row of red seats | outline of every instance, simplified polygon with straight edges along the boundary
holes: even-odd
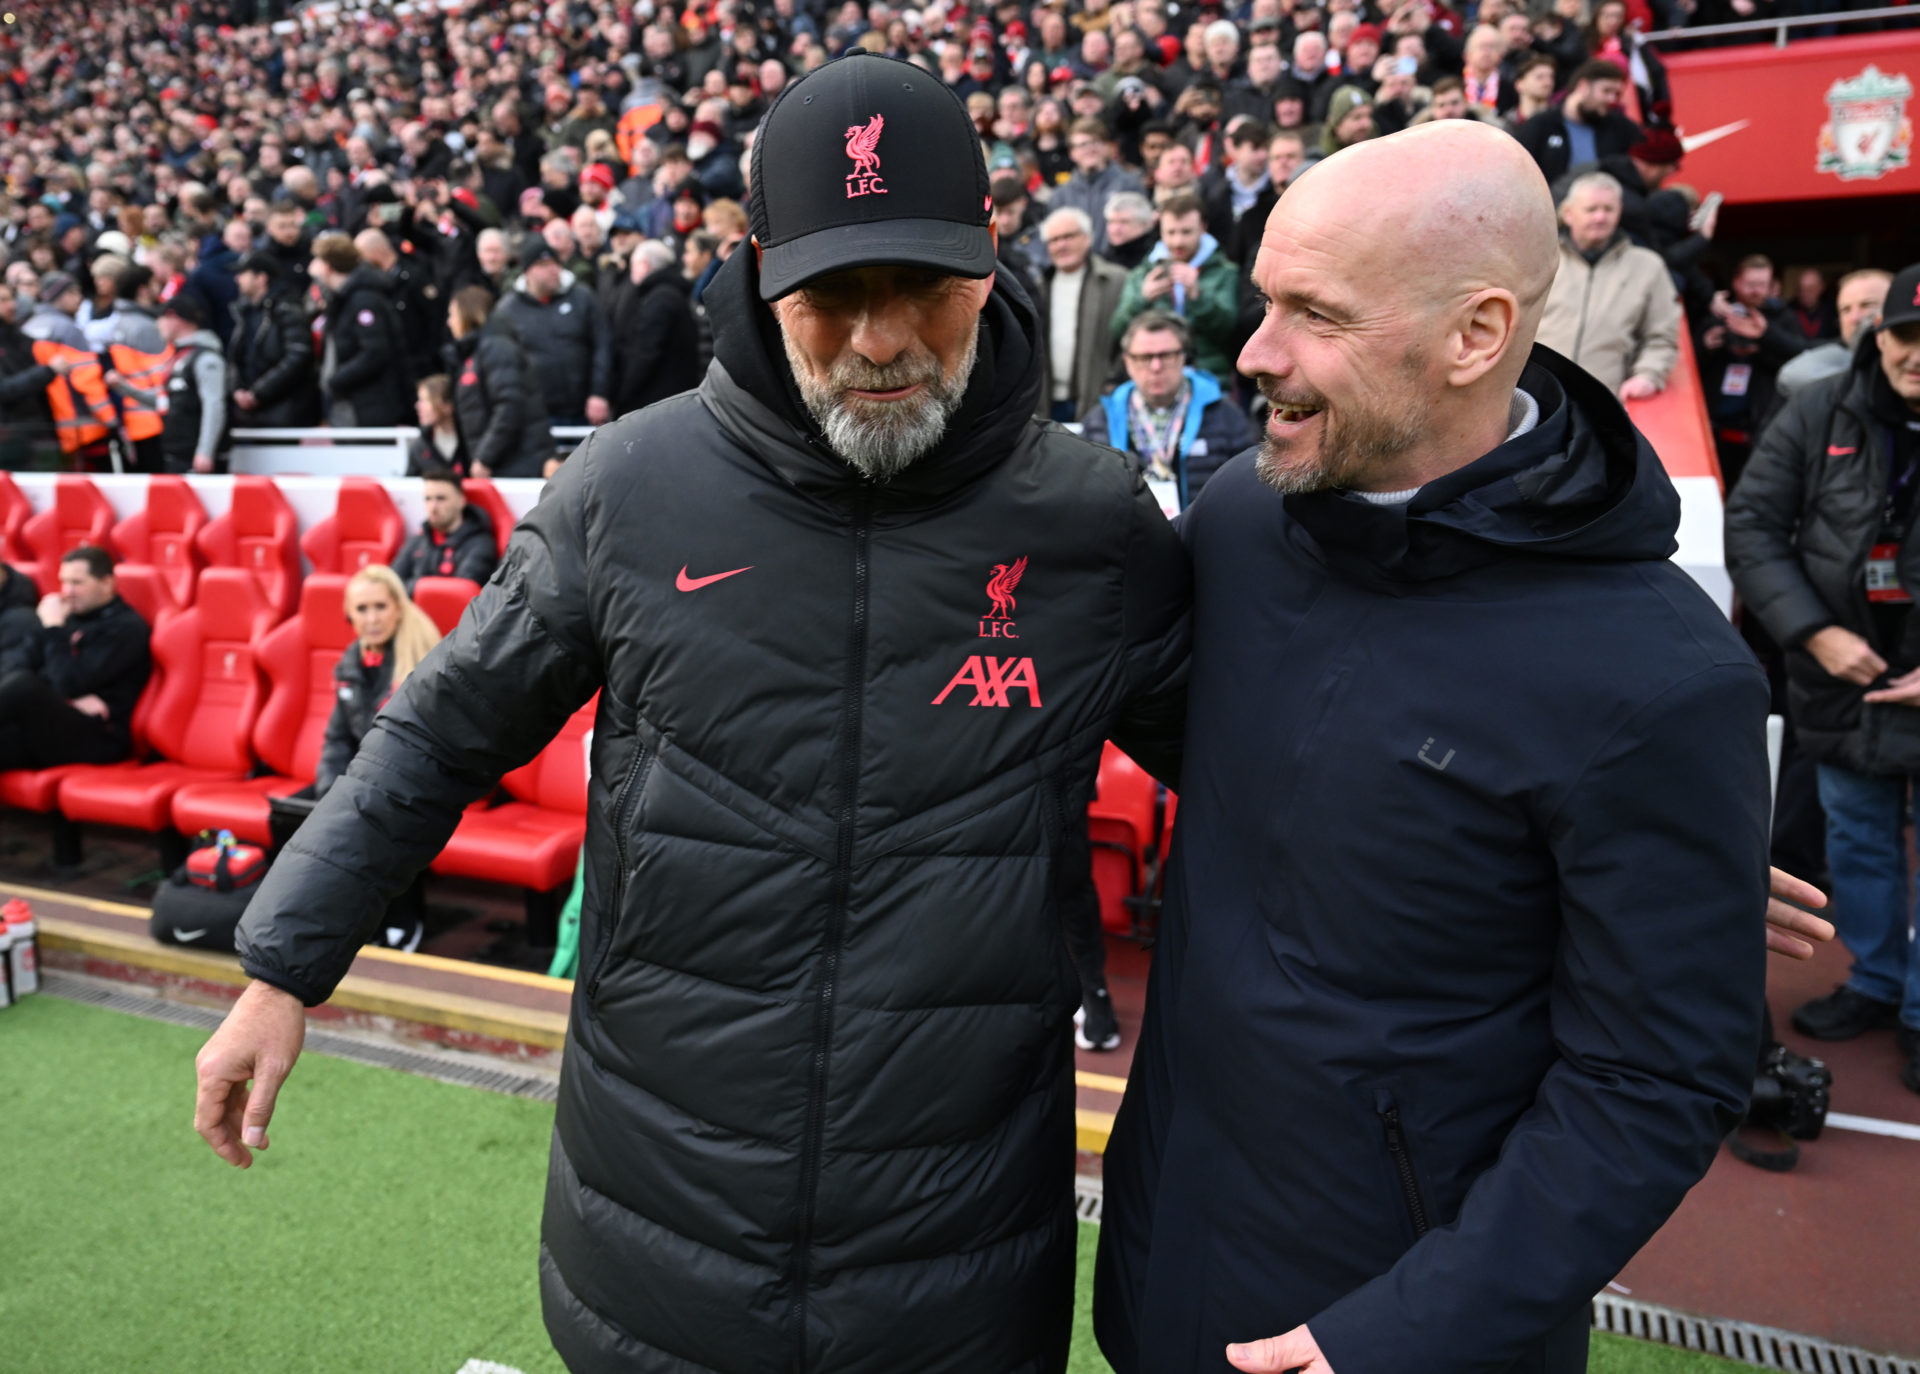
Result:
[[[154,672],[131,721],[136,759],[120,764],[0,772],[0,805],[169,835],[223,829],[262,844],[270,839],[268,797],[293,793],[312,782],[334,697],[333,667],[353,637],[343,611],[346,576],[354,567],[391,559],[405,530],[397,511],[378,483],[344,480],[335,513],[296,542],[293,511],[268,480],[237,478],[232,510],[210,522],[184,479],[155,478],[145,510],[118,523],[89,479],[62,477],[54,506],[26,521],[0,517],[0,535],[11,544],[23,531],[37,560],[22,568],[39,578],[41,550],[63,552],[85,541],[106,544],[128,560],[116,568],[121,591],[153,624]],[[505,777],[499,797],[470,809],[433,867],[436,872],[516,885],[547,896],[570,883],[585,827],[586,775],[582,739],[593,721],[591,701],[529,765]],[[418,583],[416,601],[446,634],[479,588],[463,579],[427,578]],[[490,483],[474,482],[468,494],[491,511],[503,542],[512,518]],[[0,516],[19,490],[0,473]],[[300,579],[301,550],[321,570]]]
[[[391,562],[409,531],[386,489],[369,478],[345,478],[340,483],[334,512],[300,536],[295,512],[270,479],[253,475],[235,478],[229,511],[211,521],[186,479],[174,475],[150,478],[146,507],[122,520],[89,477],[68,473],[57,478],[53,503],[37,514],[10,476],[0,471],[0,558],[32,576],[43,593],[56,589],[59,559],[81,543],[103,547],[115,556],[120,593],[156,628],[193,604],[199,572],[208,567],[245,568],[252,574],[277,622],[293,614],[300,596],[303,554],[317,573],[349,573],[366,564]],[[514,522],[510,509],[490,480],[465,482],[468,500],[487,511],[503,552]]]

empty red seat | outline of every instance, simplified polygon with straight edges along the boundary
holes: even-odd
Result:
[[[236,781],[191,783],[173,795],[172,811],[175,828],[185,835],[228,829],[241,839],[263,844],[271,842],[268,797],[290,795],[312,782],[335,696],[333,673],[342,652],[354,637],[342,610],[346,579],[344,575],[315,573],[303,585],[299,613],[264,636],[255,655],[269,686],[253,732],[254,751],[272,774]]]
[[[1117,933],[1132,933],[1138,925],[1127,901],[1146,894],[1149,869],[1155,854],[1158,783],[1110,741],[1104,747],[1095,796],[1088,809],[1088,825],[1093,854],[1093,878],[1100,898],[1102,925]]]
[[[168,615],[191,604],[197,575],[205,561],[195,541],[199,532],[207,523],[206,511],[183,476],[161,474],[150,479],[144,508],[116,524],[112,532],[113,546],[122,572],[132,565],[151,569]]]
[[[68,818],[159,831],[171,828],[171,799],[180,788],[192,782],[234,780],[245,777],[253,762],[249,740],[263,697],[253,646],[277,620],[256,579],[244,569],[217,567],[203,571],[194,605],[153,636],[153,657],[162,677],[158,694],[145,723],[148,741],[159,757],[158,762],[76,767],[59,784],[59,807]]]
[[[235,477],[229,511],[203,525],[195,539],[199,552],[211,567],[245,569],[252,575],[276,623],[292,614],[298,603],[302,572],[296,515],[276,486],[266,477],[247,475]]]
[[[0,559],[25,569],[34,561],[33,554],[23,539],[22,529],[32,514],[31,502],[6,471],[0,471]]]
[[[114,574],[117,593],[145,619],[150,629],[157,630],[185,608],[172,600],[158,569],[149,564],[121,563],[116,565]]]
[[[64,473],[56,479],[54,500],[47,509],[27,518],[21,532],[33,555],[33,574],[43,593],[58,589],[58,566],[63,555],[83,543],[110,550],[115,516],[112,508],[89,477]]]
[[[368,478],[343,477],[337,490],[335,513],[316,523],[301,539],[300,546],[317,572],[350,574],[367,564],[390,564],[405,536],[405,524],[392,500],[380,483]]]
[[[573,715],[550,744],[526,766],[503,777],[501,786],[515,799],[485,810],[469,810],[432,866],[433,872],[505,883],[547,893],[572,881],[585,832],[587,779],[583,739],[593,725],[597,696]]]
[[[417,581],[412,593],[413,600],[434,622],[443,635],[451,633],[468,604],[480,591],[479,585],[465,578],[423,577]]]
[[[498,549],[503,555],[516,519],[503,497],[490,479],[468,478],[463,481],[463,492],[470,503],[486,511],[493,525]]]

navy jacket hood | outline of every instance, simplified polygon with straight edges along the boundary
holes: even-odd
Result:
[[[1331,568],[1346,577],[1376,585],[1444,578],[1515,555],[1619,561],[1666,560],[1676,550],[1680,500],[1660,461],[1611,392],[1567,359],[1537,345],[1519,385],[1541,405],[1538,425],[1473,462],[1428,484],[1404,507],[1377,507],[1350,493],[1331,491],[1288,496],[1286,509],[1319,547]]]

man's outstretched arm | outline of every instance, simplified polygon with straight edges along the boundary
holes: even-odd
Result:
[[[326,1001],[390,901],[440,852],[465,807],[535,755],[600,684],[600,658],[591,630],[583,522],[595,466],[590,439],[515,532],[504,561],[453,633],[411,675],[381,714],[350,765],[282,852],[247,909],[236,938],[242,966],[255,981],[200,1055],[196,1129],[229,1162],[245,1166],[250,1145],[263,1144],[275,1096],[301,1046],[301,1008]]]

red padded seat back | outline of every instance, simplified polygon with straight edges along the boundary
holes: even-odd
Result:
[[[225,514],[207,523],[197,535],[197,546],[209,565],[218,568],[244,568],[253,576],[276,622],[291,614],[297,604],[302,573],[296,515],[273,483],[265,477],[246,475],[234,479],[231,507]]]
[[[325,731],[336,698],[332,675],[342,652],[353,640],[353,632],[344,614],[345,575],[315,573],[303,584],[299,613],[264,636],[257,656],[268,681],[268,695],[254,730],[254,748],[263,763],[281,775],[309,782],[314,778]]]
[[[263,697],[254,646],[276,620],[255,578],[246,570],[215,567],[202,572],[194,606],[171,621],[153,637],[153,657],[162,677],[161,690],[146,725],[150,744],[163,757],[195,767],[244,775],[252,766],[250,738]]]
[[[64,473],[56,479],[55,498],[47,509],[27,519],[22,532],[35,553],[35,578],[43,592],[58,589],[58,562],[65,553],[85,543],[109,550],[115,518],[112,508],[89,477]]]
[[[371,478],[343,478],[338,489],[334,514],[311,527],[301,541],[301,547],[317,572],[350,574],[369,564],[390,564],[405,536],[405,524],[385,489]]]
[[[163,586],[158,570],[148,564],[128,562],[115,565],[115,584],[117,593],[145,619],[150,629],[156,630],[179,613],[182,608],[172,602]]]
[[[177,475],[161,475],[150,478],[145,508],[116,524],[112,537],[117,556],[121,561],[152,566],[158,572],[161,593],[175,608],[191,604],[197,575],[204,562],[195,540],[207,521],[205,510],[185,478]]]
[[[436,625],[443,636],[452,632],[468,604],[479,593],[479,585],[465,578],[423,577],[416,582],[412,594],[415,603]]]
[[[0,470],[0,559],[12,564],[24,566],[34,561],[30,547],[25,543],[22,532],[25,524],[32,514],[31,502],[8,473]]]
[[[468,478],[463,481],[463,491],[468,501],[486,511],[493,524],[498,549],[503,555],[515,522],[514,517],[504,498],[490,479]]]
[[[587,808],[587,779],[584,737],[593,727],[598,693],[570,717],[554,740],[526,765],[505,775],[501,786],[517,799],[550,809],[576,815],[585,815]]]

